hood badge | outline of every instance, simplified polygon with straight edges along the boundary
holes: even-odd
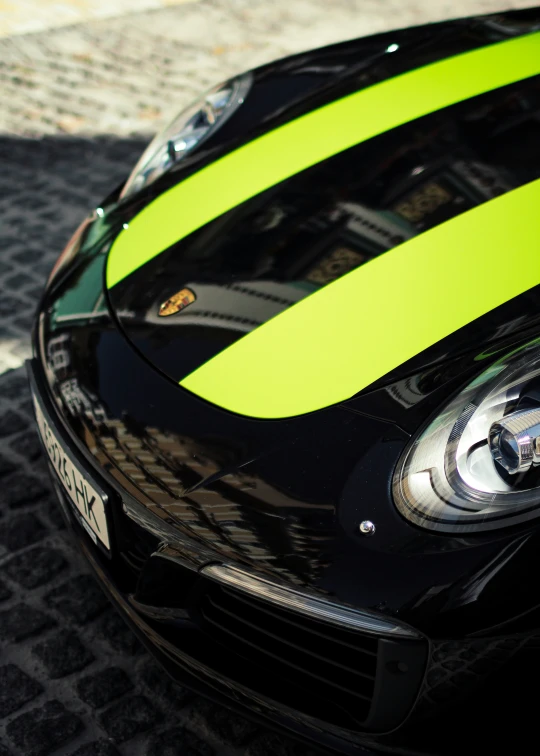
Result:
[[[190,288],[184,288],[174,294],[160,305],[158,313],[159,317],[166,317],[177,313],[184,309],[191,304],[196,301],[196,295]]]

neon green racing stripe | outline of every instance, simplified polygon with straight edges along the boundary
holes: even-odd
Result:
[[[208,401],[239,414],[260,418],[279,418],[303,414],[347,399],[439,340],[514,297],[540,283],[540,179],[468,211],[412,239],[347,274],[259,327],[208,361],[182,381],[181,385]]]
[[[162,194],[142,210],[118,236],[109,253],[106,278],[109,289],[170,246],[217,217],[272,186],[327,158],[368,139],[419,117],[488,91],[540,73],[540,33],[534,33],[448,58],[379,83],[313,111],[270,132],[226,155]]]

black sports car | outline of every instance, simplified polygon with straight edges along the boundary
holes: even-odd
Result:
[[[423,719],[438,716],[539,633],[540,585],[535,577],[540,541],[540,9],[428,25],[348,42],[290,57],[231,79],[176,118],[150,145],[131,174],[78,229],[55,266],[39,309],[29,370],[37,421],[61,504],[81,547],[111,597],[167,671],[185,684],[330,748],[352,753],[362,744],[384,749],[408,747]]]

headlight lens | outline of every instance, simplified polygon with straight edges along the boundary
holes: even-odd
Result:
[[[209,92],[191,106],[182,112],[160,133],[152,141],[142,155],[122,190],[120,197],[122,199],[133,194],[154,181],[221,127],[243,102],[249,91],[252,80],[252,74],[248,73],[229,81]]]
[[[459,393],[410,445],[398,464],[393,482],[394,499],[399,512],[413,523],[429,530],[450,533],[463,533],[489,530],[517,524],[540,516],[540,338],[495,363]]]

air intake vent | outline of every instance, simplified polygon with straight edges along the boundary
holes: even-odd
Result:
[[[371,707],[377,667],[378,639],[366,636],[299,615],[233,590],[216,585],[209,588],[202,598],[199,608],[200,625],[212,638],[243,658],[247,663],[259,666],[266,677],[278,684],[274,697],[283,700],[283,690],[292,685],[296,689],[295,706],[316,717],[323,702],[335,710],[334,721],[342,726],[353,727],[365,721]],[[304,691],[304,696],[298,696],[298,687]]]

